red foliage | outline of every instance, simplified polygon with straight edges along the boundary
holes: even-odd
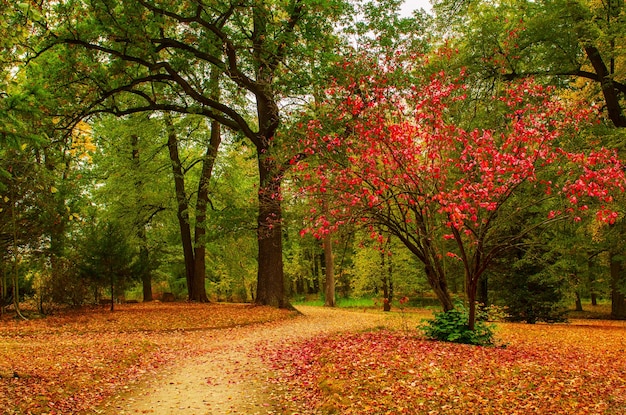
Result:
[[[394,332],[382,331],[319,338],[278,350],[268,357],[278,372],[274,383],[289,384],[291,400],[303,413],[380,414],[616,414],[626,412],[626,358],[623,352],[624,345],[623,328],[607,322],[594,322],[588,325],[561,326],[501,324],[501,338],[509,343],[507,347],[481,347],[426,341]]]
[[[394,56],[357,80],[331,88],[325,116],[309,123],[307,139],[302,142],[304,153],[313,156],[298,163],[303,178],[310,180],[301,190],[314,195],[332,193],[334,205],[324,214],[313,211],[315,221],[305,231],[320,237],[356,215],[371,218],[391,206],[406,213],[416,206],[427,208],[444,216],[449,227],[474,235],[523,183],[530,182],[544,189],[544,193],[564,195],[570,203],[570,208],[552,214],[571,213],[576,209],[587,210],[583,198],[594,198],[610,204],[612,192],[624,190],[625,178],[622,166],[615,151],[602,148],[586,152],[568,149],[567,140],[592,118],[592,110],[581,105],[570,108],[555,95],[555,91],[527,80],[502,91],[493,98],[493,112],[500,112],[506,121],[497,126],[465,130],[453,115],[468,98],[463,77],[455,78],[441,71],[428,79],[418,76],[399,78],[398,71],[414,74],[423,61],[414,57],[412,63],[406,56]],[[604,205],[597,218],[610,222],[616,218]],[[561,175],[559,187],[552,181],[556,175]]]
[[[592,109],[581,105],[570,107],[550,89],[527,80],[498,92],[489,104],[492,115],[479,117],[485,128],[463,128],[475,121],[463,120],[468,88],[463,82],[463,76],[455,78],[442,71],[428,77],[419,74],[425,59],[396,54],[379,64],[369,61],[369,72],[332,88],[322,118],[310,123],[303,151],[311,157],[299,163],[304,193],[316,196],[324,208],[311,211],[310,225],[302,231],[320,238],[348,221],[360,221],[370,226],[372,237],[381,239],[378,229],[383,228],[399,238],[430,270],[440,270],[427,277],[445,307],[449,301],[445,292],[442,259],[446,255],[462,261],[466,280],[465,285],[470,306],[470,325],[473,329],[474,303],[479,278],[496,256],[528,232],[529,227],[520,222],[516,233],[506,224],[514,220],[510,216],[544,204],[549,199],[561,198],[541,225],[569,217],[576,220],[589,209],[588,200],[600,201],[595,218],[610,223],[614,222],[618,214],[611,209],[612,193],[623,192],[626,181],[624,168],[615,151],[602,148],[580,151],[579,127],[592,121]],[[452,252],[443,251],[432,242],[438,238],[452,239],[456,244]],[[495,231],[500,225],[506,232]]]

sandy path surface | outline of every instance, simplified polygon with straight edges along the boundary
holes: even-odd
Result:
[[[272,385],[264,381],[271,375],[271,370],[264,364],[260,356],[264,349],[291,341],[309,338],[319,335],[393,325],[397,317],[375,313],[367,313],[315,307],[298,307],[303,315],[284,321],[225,330],[207,331],[206,341],[211,351],[200,356],[178,362],[157,374],[143,384],[137,385],[129,393],[115,397],[106,404],[106,414],[115,414],[208,415],[229,414],[277,414],[282,412],[271,405]]]

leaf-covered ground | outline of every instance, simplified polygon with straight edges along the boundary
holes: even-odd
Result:
[[[117,305],[115,313],[101,308],[63,313],[43,319],[22,321],[5,318],[0,321],[0,410],[2,414],[60,414],[91,413],[92,409],[105,399],[126,388],[142,376],[178,359],[206,352],[204,338],[213,330],[278,320],[288,318],[292,313],[272,308],[241,305],[193,304],[152,304]]]
[[[542,325],[499,324],[498,339],[508,346],[487,348],[429,342],[402,328],[413,327],[427,314],[369,313],[301,307],[304,317],[288,318],[294,314],[274,309],[241,305],[142,304],[122,306],[114,313],[99,309],[64,314],[40,320],[23,322],[5,319],[0,324],[0,414],[64,414],[135,413],[171,414],[172,404],[178,413],[299,414],[622,414],[626,413],[626,322],[575,320],[572,324]],[[137,381],[163,377],[155,390],[138,387]],[[225,403],[213,399],[221,387]],[[178,411],[179,402],[190,402],[185,412]],[[173,398],[168,400],[168,386],[174,388]],[[151,406],[158,399],[161,407]],[[253,325],[271,320],[271,324]]]
[[[236,415],[274,415],[282,413],[283,389],[266,381],[272,377],[272,370],[262,359],[283,344],[314,338],[322,334],[351,333],[383,327],[397,327],[399,320],[397,315],[379,312],[348,311],[343,309],[299,306],[300,315],[295,318],[285,319],[266,324],[214,331],[203,340],[208,352],[180,360],[161,369],[146,382],[141,382],[132,386],[127,393],[113,396],[95,410],[104,410],[103,414],[112,415],[147,413],[154,415]]]
[[[615,414],[626,414],[626,324],[622,322],[594,321],[575,321],[571,324],[546,325],[500,324],[497,336],[506,347],[479,347],[431,342],[405,332],[384,330],[322,337],[281,348],[267,358],[277,372],[273,381],[288,394],[283,399],[284,407],[301,414]]]

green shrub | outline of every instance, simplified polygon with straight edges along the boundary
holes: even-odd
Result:
[[[525,274],[521,272],[512,275],[502,283],[504,289],[501,295],[503,302],[507,306],[509,315],[506,320],[516,322],[525,322],[532,324],[541,321],[549,323],[564,322],[566,310],[564,305],[566,284],[562,278],[552,275],[547,271],[543,271],[536,274]]]
[[[445,312],[436,312],[433,319],[425,320],[425,324],[418,327],[428,339],[458,343],[477,345],[493,345],[493,330],[494,326],[481,321],[476,321],[474,330],[470,330],[468,324],[468,310],[461,304],[457,304],[455,309]]]
[[[567,309],[567,295],[571,282],[569,275],[577,273],[574,259],[560,253],[558,246],[549,246],[542,242],[544,236],[528,243],[529,249],[525,250],[512,250],[496,264],[496,271],[492,277],[494,297],[496,303],[507,307],[507,321],[530,323],[543,322],[553,323],[565,321],[565,313]]]

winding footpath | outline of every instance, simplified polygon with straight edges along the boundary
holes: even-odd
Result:
[[[397,324],[396,318],[378,313],[350,311],[317,307],[297,307],[302,315],[286,320],[259,325],[207,332],[206,340],[211,352],[173,364],[142,384],[136,385],[130,392],[115,397],[105,405],[102,413],[109,415],[131,414],[182,415],[217,415],[227,414],[264,415],[281,413],[272,404],[273,385],[265,382],[271,375],[271,370],[260,357],[264,350],[294,341],[302,340],[320,335],[368,329]]]

